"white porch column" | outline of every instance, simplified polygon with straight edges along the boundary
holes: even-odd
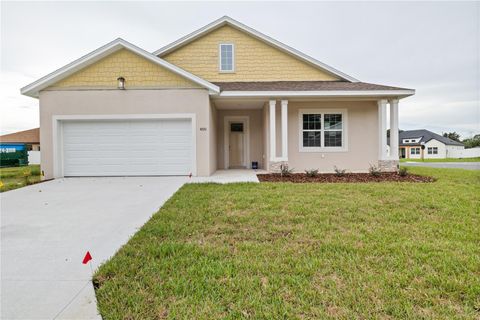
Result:
[[[393,99],[389,100],[390,108],[390,156],[391,160],[399,160],[399,137],[398,130],[399,116],[398,105],[399,99]]]
[[[276,100],[270,100],[269,103],[269,115],[270,137],[270,161],[275,161],[276,157],[276,128],[275,124],[276,120]]]
[[[282,146],[282,161],[288,161],[288,100],[281,100],[281,118]]]
[[[379,160],[387,160],[387,149],[386,124],[387,120],[386,109],[387,100],[381,99],[383,100],[378,100],[378,126],[379,148],[379,155],[378,153]]]

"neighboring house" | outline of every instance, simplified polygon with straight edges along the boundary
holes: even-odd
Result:
[[[401,131],[399,134],[399,153],[401,158],[407,158],[418,159],[423,158],[427,159],[440,158],[458,157],[459,152],[464,149],[464,144],[424,129],[417,130]]]
[[[28,156],[29,164],[40,164],[40,128],[33,128],[35,129],[26,130],[0,136],[0,144],[25,144],[28,152]]]
[[[398,101],[414,94],[414,90],[366,83],[360,81],[228,17],[224,17],[152,53],[146,51],[122,39],[117,39],[21,89],[22,94],[39,99],[42,149],[42,167],[46,178],[69,176],[148,175],[192,175],[207,176],[219,169],[251,168],[253,161],[262,169],[277,171],[282,163],[300,172],[308,168],[317,168],[323,172],[331,172],[335,166],[353,171],[367,172],[370,164],[378,164],[386,170],[397,170],[398,154],[387,155],[386,141],[387,103],[390,109],[392,129],[398,128]]]
[[[12,133],[3,135],[0,136],[0,143],[12,143],[19,144],[17,143],[26,144],[28,151],[40,151],[40,128],[36,128]]]

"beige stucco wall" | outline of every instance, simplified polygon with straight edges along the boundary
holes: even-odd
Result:
[[[230,26],[224,26],[176,50],[160,57],[188,71],[209,81],[294,81],[303,80],[307,81],[320,80],[337,80],[339,79],[318,68],[308,64],[245,33]],[[234,63],[235,72],[229,73],[219,73],[219,47],[220,43],[233,43],[235,48]]]
[[[183,77],[164,68],[126,49],[121,49],[94,63],[68,77],[52,85],[49,89],[68,88],[117,88],[117,79],[121,76],[126,79],[126,88],[200,88],[200,86]]]
[[[214,163],[210,158],[212,154],[208,151],[213,134],[210,110],[210,102],[207,90],[199,89],[173,90],[118,90],[58,91],[41,91],[40,96],[40,142],[42,147],[41,158],[42,168],[46,179],[53,178],[54,159],[53,148],[52,117],[56,115],[98,115],[141,114],[192,113],[196,115],[196,141],[197,175],[202,176],[207,176],[215,170]],[[207,128],[201,131],[200,128]]]
[[[249,116],[249,129],[250,151],[250,157],[249,164],[250,166],[252,161],[258,161],[260,167],[263,167],[264,151],[263,141],[264,142],[263,132],[264,128],[263,123],[263,113],[262,109],[256,109],[252,110],[217,110],[217,165],[219,169],[225,169],[225,162],[224,154],[225,150],[224,145],[224,125],[225,117],[230,116]]]
[[[378,109],[376,101],[323,101],[321,102],[290,102],[288,108],[288,113],[289,117],[288,122],[288,161],[289,167],[301,172],[307,169],[318,169],[322,172],[333,172],[334,166],[354,172],[367,172],[370,164],[376,164],[378,160],[378,120],[377,111]],[[347,109],[348,125],[347,133],[348,145],[348,151],[344,152],[299,152],[299,109],[308,109],[306,108],[321,109],[333,109],[337,108],[342,109]],[[277,141],[281,139],[277,134]],[[277,120],[277,126],[281,124]]]

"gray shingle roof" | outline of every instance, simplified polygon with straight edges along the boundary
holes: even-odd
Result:
[[[263,81],[261,82],[214,82],[212,83],[220,87],[222,91],[315,91],[348,90],[412,90],[410,89],[359,82],[333,81]]]
[[[434,139],[443,143],[446,145],[450,145],[463,146],[463,144],[430,131],[423,129],[413,130],[403,131],[399,133],[399,146],[412,145],[419,145],[423,142],[424,144],[431,140]],[[419,143],[402,143],[403,139],[411,139],[413,138],[422,138]]]

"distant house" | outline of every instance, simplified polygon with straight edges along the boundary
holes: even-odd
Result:
[[[4,145],[7,144],[25,144],[28,152],[28,158],[29,164],[40,164],[40,128],[33,128],[35,129],[26,130],[0,136],[0,144]]]
[[[4,144],[13,143],[17,143],[15,144],[21,143],[27,145],[27,151],[40,151],[40,128],[33,128],[35,129],[30,129],[0,136],[0,143]]]
[[[464,145],[459,142],[442,136],[433,132],[423,129],[417,130],[401,131],[399,134],[399,154],[400,158],[405,158],[418,159],[423,158],[427,159],[434,158],[441,158],[458,157],[458,154],[464,149]]]

